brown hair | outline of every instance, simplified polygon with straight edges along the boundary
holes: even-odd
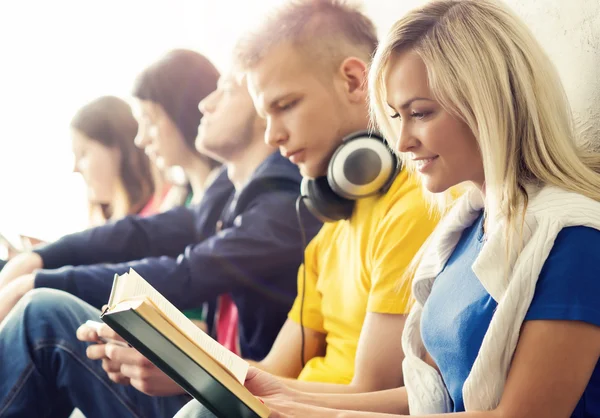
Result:
[[[96,212],[100,211],[105,221],[138,212],[152,197],[155,191],[155,184],[151,168],[151,164],[144,152],[135,146],[134,141],[138,128],[130,107],[125,101],[113,96],[104,96],[90,102],[77,111],[71,122],[71,127],[85,135],[92,140],[96,141],[107,147],[118,149],[121,155],[120,178],[123,190],[120,196],[116,196],[109,205],[91,205],[90,212],[91,217]]]
[[[146,100],[159,104],[165,111],[180,132],[191,152],[207,161],[212,168],[219,166],[219,162],[198,152],[195,147],[195,142],[202,115],[198,107],[200,102],[217,88],[217,84],[220,74],[214,65],[204,56],[194,51],[183,49],[177,49],[169,52],[140,73],[136,79],[133,90],[133,96],[141,100]]]
[[[346,57],[353,56],[369,61],[377,45],[376,29],[372,21],[359,10],[342,0],[298,0],[290,1],[270,15],[266,19],[256,30],[250,32],[238,42],[235,49],[234,58],[237,66],[244,70],[254,67],[275,47],[285,42],[290,43],[308,55],[316,63],[325,62],[337,68]]]

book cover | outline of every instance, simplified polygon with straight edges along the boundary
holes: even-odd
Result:
[[[205,406],[219,418],[267,418],[269,414],[268,408],[249,392],[243,385],[249,364],[220,345],[196,326],[133,270],[128,274],[115,277],[108,307],[100,317],[133,347],[139,351],[183,388],[187,392]]]

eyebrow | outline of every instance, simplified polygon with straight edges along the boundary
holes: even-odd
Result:
[[[268,108],[271,109],[275,108],[278,102],[279,102],[289,97],[294,95],[294,93],[287,93],[276,97],[269,102]]]
[[[407,101],[400,106],[401,109],[407,109],[413,102],[421,100],[428,101],[434,101],[430,99],[423,97],[416,97],[412,98]],[[396,108],[389,103],[387,103],[389,107],[393,110]]]

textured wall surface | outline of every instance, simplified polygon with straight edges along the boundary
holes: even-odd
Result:
[[[600,0],[505,0],[527,23],[558,69],[568,95],[578,128],[584,139],[600,144]],[[364,0],[364,10],[373,17],[380,30],[381,35],[387,32],[390,26],[409,9],[423,3],[421,0]]]

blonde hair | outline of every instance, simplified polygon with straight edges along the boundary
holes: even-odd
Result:
[[[507,221],[505,234],[518,223],[518,217],[523,216],[528,203],[527,186],[553,185],[600,201],[600,155],[588,149],[578,149],[567,98],[556,70],[526,25],[503,4],[491,0],[437,0],[411,11],[396,23],[378,47],[369,73],[371,113],[374,121],[387,138],[397,138],[398,134],[390,122],[386,105],[386,78],[390,62],[395,54],[409,50],[416,52],[426,65],[430,88],[436,100],[449,112],[464,121],[474,133],[482,154],[485,178],[485,207],[488,227],[502,218]],[[412,169],[412,162],[404,158],[404,165]]]
[[[365,61],[369,61],[377,45],[376,29],[372,21],[357,8],[352,6],[346,0],[290,0],[270,13],[259,25],[248,32],[238,42],[234,51],[234,62],[243,71],[254,68],[260,62],[276,47],[286,42],[296,47],[310,58],[313,65],[325,64],[329,68],[337,68],[346,57],[355,56]]]

